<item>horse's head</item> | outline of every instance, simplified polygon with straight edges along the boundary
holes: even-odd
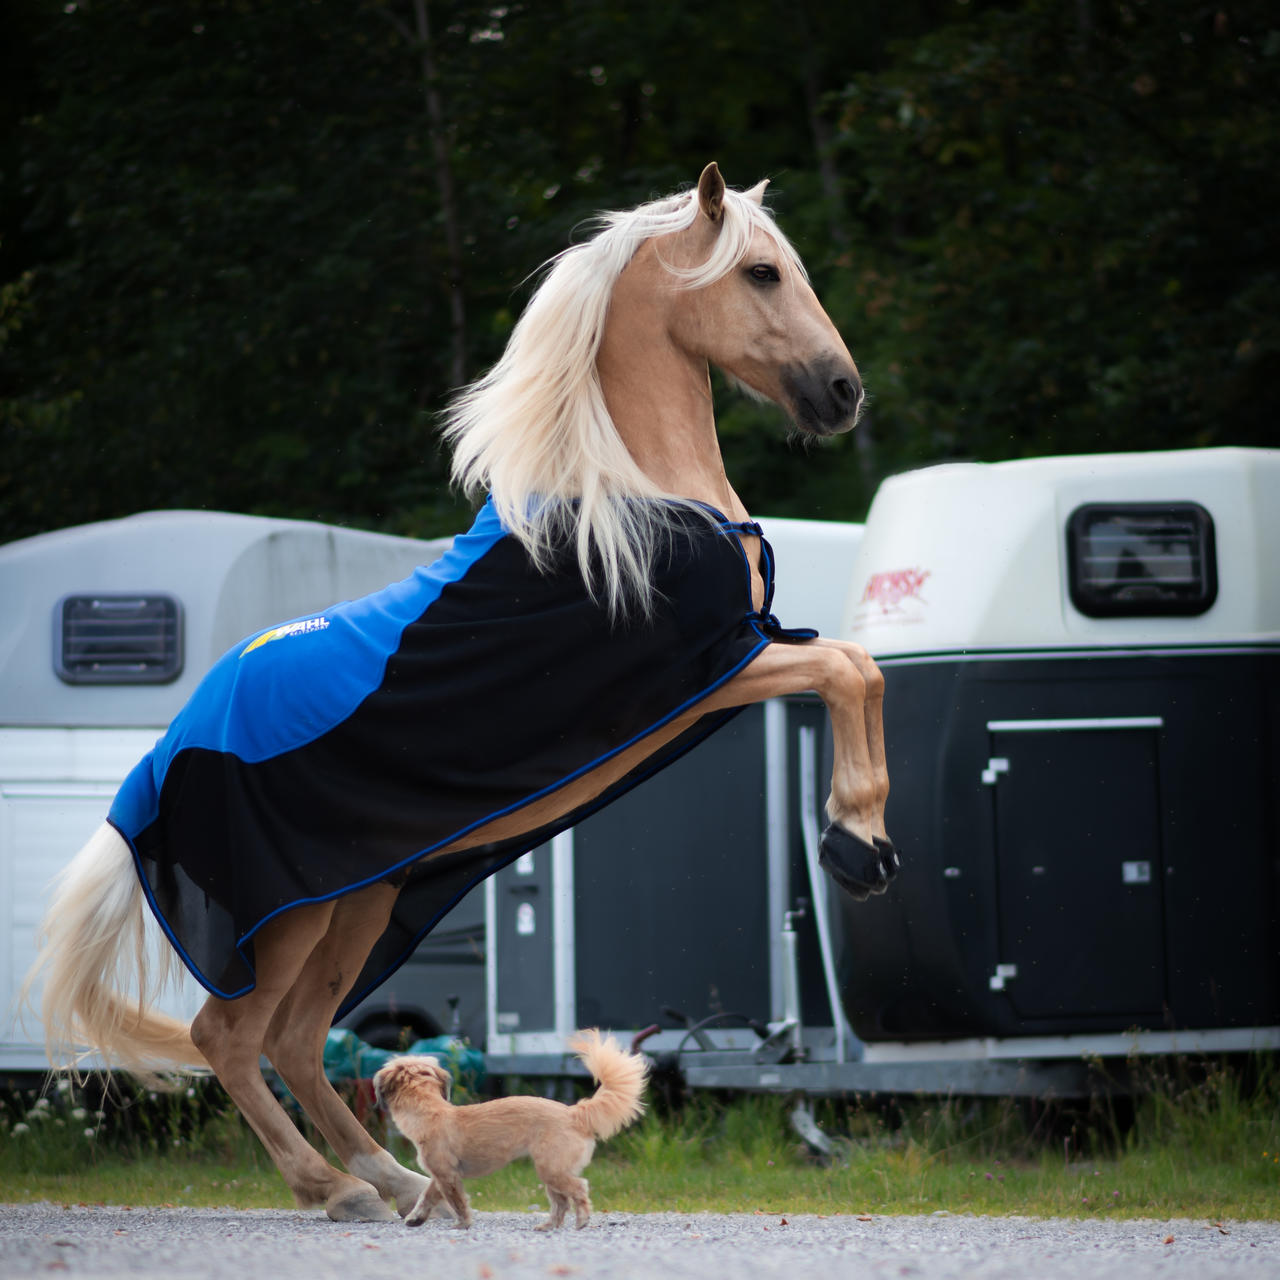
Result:
[[[801,262],[762,204],[765,183],[746,193],[727,190],[715,163],[702,173],[697,189],[600,216],[598,233],[558,254],[522,314],[497,365],[454,399],[446,424],[455,480],[470,493],[489,491],[504,528],[521,541],[537,566],[547,566],[571,529],[584,574],[616,610],[628,595],[649,602],[651,557],[665,514],[661,504],[631,502],[632,497],[680,497],[726,512],[743,510],[724,473],[708,382],[708,363],[713,363],[751,393],[781,405],[802,432],[827,437],[854,427],[863,399],[861,380],[849,352],[810,288]]]
[[[729,193],[714,161],[703,171],[696,192],[698,215],[687,228],[653,242],[654,257],[676,276],[676,287],[667,291],[667,331],[678,347],[715,365],[750,392],[780,405],[803,432],[826,437],[854,427],[863,401],[862,381],[849,351],[809,285],[801,261],[761,205],[766,181],[746,193]]]

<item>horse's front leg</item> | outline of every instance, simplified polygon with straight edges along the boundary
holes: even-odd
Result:
[[[808,643],[836,650],[844,655],[862,677],[864,688],[861,728],[865,735],[875,794],[874,802],[876,825],[873,834],[876,839],[887,840],[884,817],[889,791],[889,776],[886,757],[883,718],[885,682],[880,668],[865,648],[852,642],[832,640],[821,637]],[[850,733],[858,733],[859,725],[849,725]]]
[[[822,838],[821,862],[839,885],[858,900],[885,889],[898,868],[897,853],[887,835],[884,814],[889,788],[882,719],[884,683],[880,670],[861,645],[820,639],[798,644],[773,644],[698,709],[709,710],[808,691],[816,692],[828,710],[833,732],[834,760],[827,811],[830,824]]]

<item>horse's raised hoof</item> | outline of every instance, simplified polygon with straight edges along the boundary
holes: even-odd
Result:
[[[864,901],[872,894],[884,893],[888,886],[888,877],[883,857],[879,849],[832,822],[824,832],[820,841],[819,862],[840,888],[856,901]]]
[[[878,837],[873,837],[873,842],[876,849],[880,854],[885,877],[887,882],[891,883],[896,877],[900,868],[901,862],[899,853],[892,841],[886,838]]]
[[[335,1222],[399,1222],[399,1215],[384,1202],[372,1186],[345,1189],[334,1193],[325,1201],[325,1210],[328,1217]]]

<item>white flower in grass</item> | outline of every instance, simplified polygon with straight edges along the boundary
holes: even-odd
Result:
[[[84,1108],[80,1107],[76,1107],[70,1112],[71,1118],[78,1121],[82,1121],[86,1119],[88,1114]]]
[[[12,1134],[16,1136],[30,1132],[30,1125],[20,1122],[13,1126],[12,1130]]]
[[[34,1102],[32,1110],[48,1110],[51,1105],[47,1097],[42,1096]]]
[[[33,1109],[27,1112],[26,1119],[29,1121],[43,1121],[49,1119],[49,1113],[42,1109]]]
[[[86,1139],[93,1140],[96,1136],[96,1129],[91,1127],[83,1129],[83,1134]]]

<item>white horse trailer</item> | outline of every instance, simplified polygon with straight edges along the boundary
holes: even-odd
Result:
[[[675,1054],[690,1086],[781,1091],[1090,1092],[1089,1059],[1143,1053],[1252,1051],[1280,1046],[1280,451],[1227,449],[936,466],[886,480],[845,555],[830,554],[807,589],[782,602],[782,588],[812,556],[782,522],[762,521],[778,549],[779,617],[865,643],[885,671],[890,831],[903,854],[902,871],[885,896],[856,904],[811,877],[831,750],[821,705],[803,698],[751,709],[658,779],[562,837],[543,860],[507,869],[489,881],[491,1070],[566,1071],[556,1035],[589,1015],[618,1030],[640,1030],[669,1004],[706,1026],[695,1036],[677,1026],[646,1043]],[[780,1062],[778,1043],[717,1014],[741,1010],[791,1042]],[[812,899],[803,918],[783,922],[800,895]]]
[[[870,648],[884,669],[891,779],[890,829],[905,854],[902,876],[879,905],[845,908],[845,1006],[870,1059],[950,1054],[1126,1052],[1129,1048],[1248,1049],[1280,1044],[1280,451],[1231,448],[938,466],[884,482],[870,511],[842,631]]]
[[[40,1029],[31,1018],[20,1019],[13,998],[34,956],[34,933],[48,896],[49,882],[103,819],[119,782],[154,743],[211,664],[228,646],[258,629],[382,587],[443,554],[450,540],[419,541],[305,522],[206,512],[166,511],[67,529],[0,546],[0,1073],[45,1069]],[[370,1039],[389,1039],[402,1024],[425,1036],[447,1028],[446,996],[458,994],[464,1029],[481,1034],[483,1014],[483,916],[478,899],[472,910],[458,909],[405,967],[343,1022]],[[204,995],[189,979],[167,1007],[191,1016]]]

